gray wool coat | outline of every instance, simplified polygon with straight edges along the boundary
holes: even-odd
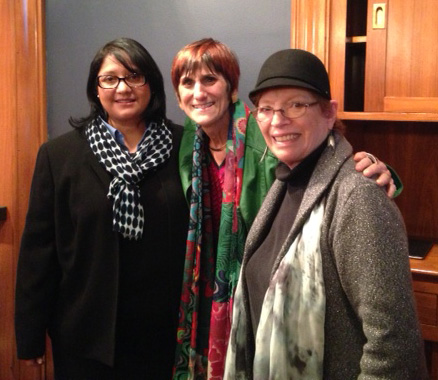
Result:
[[[406,232],[402,217],[394,202],[371,180],[356,172],[352,158],[352,147],[343,136],[336,134],[336,148],[327,147],[320,158],[310,180],[295,221],[274,265],[273,274],[317,202],[325,195],[326,205],[320,241],[326,294],[325,343],[324,358],[324,379],[335,380],[364,379],[420,380],[428,378],[425,362],[423,344],[412,291]],[[274,220],[276,207],[284,199],[281,195],[286,183],[276,180],[268,194],[248,235],[242,269],[245,272],[248,260],[264,239]],[[254,355],[254,339],[251,333],[247,341],[246,364],[248,379],[252,378],[252,359]],[[247,285],[243,283],[245,315],[249,316]]]

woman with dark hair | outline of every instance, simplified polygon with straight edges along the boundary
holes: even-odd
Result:
[[[98,51],[90,65],[89,74],[87,84],[87,95],[91,110],[90,114],[83,118],[76,120],[71,117],[70,122],[74,127],[81,127],[86,126],[98,116],[104,117],[107,113],[100,101],[98,96],[99,86],[96,86],[96,79],[98,76],[103,62],[108,56],[112,56],[129,71],[132,73],[135,67],[138,72],[147,73],[147,84],[153,91],[149,103],[142,116],[144,120],[159,122],[166,120],[166,100],[162,75],[157,65],[149,53],[141,44],[134,40],[126,38],[121,38],[116,40],[109,42]]]
[[[274,172],[278,162],[269,150],[248,106],[237,98],[240,70],[237,58],[228,46],[209,37],[186,45],[175,55],[171,70],[171,78],[180,106],[187,115],[179,156],[180,173],[185,194],[191,210],[186,255],[178,332],[178,343],[174,379],[222,379],[231,322],[231,311],[234,292],[239,274],[247,233],[274,179]],[[390,172],[382,162],[374,163],[362,152],[361,171],[368,167],[367,176],[376,174],[381,185],[388,185],[389,196],[395,191]]]
[[[108,43],[98,51],[90,66],[87,93],[91,108],[90,114],[82,119],[69,119],[75,130],[42,145],[37,159],[18,265],[16,295],[16,329],[18,357],[31,365],[42,364],[47,330],[51,338],[56,379],[169,379],[172,373],[188,218],[188,208],[184,198],[178,173],[177,154],[183,129],[166,118],[165,97],[162,75],[156,64],[144,47],[134,40],[122,38]]]

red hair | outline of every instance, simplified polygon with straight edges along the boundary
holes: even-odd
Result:
[[[184,74],[193,73],[205,66],[212,72],[220,74],[224,77],[227,83],[230,96],[237,91],[240,74],[240,70],[238,60],[235,54],[224,44],[211,38],[205,38],[189,44],[182,48],[176,55],[173,60],[171,70],[171,78],[174,89],[179,97],[178,90],[180,79]]]

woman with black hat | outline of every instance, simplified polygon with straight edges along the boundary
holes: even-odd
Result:
[[[314,55],[303,50],[289,49],[277,52],[267,59],[261,69],[256,86],[249,96],[256,106],[253,113],[270,150],[281,162],[276,171],[276,180],[268,193],[248,235],[240,277],[234,300],[233,321],[226,363],[225,379],[321,379],[340,380],[362,378],[370,379],[419,380],[427,378],[422,341],[411,286],[406,233],[402,217],[394,203],[381,191],[376,191],[376,184],[355,171],[352,156],[352,147],[339,132],[336,118],[337,102],[331,99],[328,75],[321,61]]]

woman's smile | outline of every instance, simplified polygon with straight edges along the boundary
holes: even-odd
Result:
[[[293,134],[289,134],[280,136],[273,136],[273,139],[277,142],[285,142],[289,141],[296,140],[300,137],[300,134],[296,133],[291,133]]]
[[[214,106],[214,102],[207,102],[209,103],[197,104],[193,105],[193,109],[194,108],[198,110],[205,110],[209,109],[213,104]]]
[[[212,72],[207,67],[203,67],[192,73],[186,73],[180,79],[178,90],[179,105],[189,118],[193,120],[204,128],[228,128],[230,96],[226,80],[221,74]]]

